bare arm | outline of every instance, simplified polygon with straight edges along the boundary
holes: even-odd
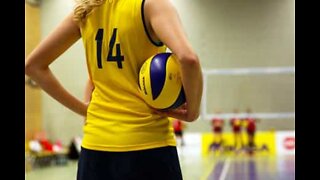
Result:
[[[25,73],[35,81],[37,82],[42,89],[52,97],[65,106],[71,110],[83,116],[86,116],[87,106],[85,103],[71,95],[59,82],[51,71],[49,65],[72,45],[81,38],[80,30],[77,24],[72,20],[72,13],[64,19],[54,31],[35,48],[27,58],[25,62]]]
[[[91,100],[91,95],[93,91],[94,87],[94,86],[91,80],[89,78],[86,84],[84,95],[84,102],[88,104]]]
[[[84,96],[84,103],[88,105],[89,105],[90,101],[91,101],[92,93],[94,89],[94,86],[90,78],[87,80],[87,82],[85,87]],[[84,120],[85,122],[86,124],[86,116]]]
[[[177,57],[179,61],[181,69],[182,81],[186,97],[186,107],[175,111],[168,112],[167,115],[172,116],[185,121],[193,121],[197,119],[200,112],[200,108],[203,86],[202,74],[199,60],[197,55],[194,51],[188,40],[184,31],[177,12],[176,10],[169,0],[147,0],[144,8],[146,17],[147,27],[149,27],[148,31],[150,31],[151,36],[162,41]]]

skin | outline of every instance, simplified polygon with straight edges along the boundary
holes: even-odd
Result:
[[[90,103],[91,99],[92,96],[91,96],[94,89],[94,86],[91,80],[89,78],[86,83],[84,95],[84,102],[88,104]],[[86,123],[86,117],[84,120],[84,123]]]
[[[185,121],[189,122],[194,121],[198,118],[200,111],[200,106],[202,94],[203,85],[202,74],[199,59],[189,42],[184,31],[180,20],[178,14],[176,10],[169,0],[148,0],[145,4],[145,12],[147,23],[147,28],[151,35],[154,40],[159,40],[166,44],[171,51],[176,55],[179,61],[181,69],[182,81],[184,87],[186,98],[187,103],[183,106],[181,108],[163,113],[164,112],[159,112],[159,113]]]
[[[94,89],[94,86],[91,80],[89,79],[88,79],[85,87],[84,98],[84,102],[85,102],[89,104],[89,103],[91,99],[91,95]]]
[[[178,58],[181,69],[182,82],[184,87],[187,103],[177,109],[166,112],[156,112],[162,115],[171,117],[190,122],[195,120],[199,117],[201,99],[203,86],[201,69],[199,59],[188,41],[185,33],[183,30],[178,14],[176,10],[169,0],[147,0],[145,3],[145,18],[148,32],[150,33],[153,40],[162,41]],[[81,38],[79,24],[73,20],[73,11],[58,25],[56,29],[43,40],[31,53],[26,59],[25,64],[25,73],[37,83],[47,93],[63,105],[81,116],[86,116],[88,104],[93,88],[92,84],[89,79],[85,92],[85,101],[81,100],[75,97],[62,86],[50,69],[50,64],[54,61],[70,47]]]
[[[57,27],[53,32],[46,37],[30,54],[27,58],[25,62],[25,74],[31,78],[47,93],[52,97],[62,104],[79,115],[86,116],[87,104],[75,97],[71,94],[63,87],[55,76],[50,69],[49,65],[59,56],[63,53],[72,45],[81,38],[80,30],[78,25],[73,20],[72,14],[69,14]]]

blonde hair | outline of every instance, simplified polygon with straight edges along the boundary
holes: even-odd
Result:
[[[105,0],[76,0],[76,5],[74,11],[74,20],[78,22],[82,23],[87,16],[95,7],[99,6],[105,2]]]

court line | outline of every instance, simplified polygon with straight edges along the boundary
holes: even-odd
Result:
[[[200,179],[203,180],[207,180],[209,176],[211,173],[212,172],[213,172],[217,161],[216,160],[210,161],[209,162],[208,168],[206,168],[206,170],[204,174]],[[209,159],[212,159],[212,155],[213,157],[212,153],[209,157]]]
[[[231,157],[228,157],[225,161],[221,174],[219,180],[224,180],[226,177],[228,170],[230,166],[231,161]]]

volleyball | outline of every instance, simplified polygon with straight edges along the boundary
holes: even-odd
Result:
[[[167,53],[160,53],[152,56],[145,61],[141,67],[139,73],[139,88],[143,98],[147,104],[156,109],[161,110],[166,110],[178,108],[180,106],[185,103],[185,96],[183,87],[181,79],[181,75],[179,65],[177,60],[175,56],[171,53],[165,52]]]

